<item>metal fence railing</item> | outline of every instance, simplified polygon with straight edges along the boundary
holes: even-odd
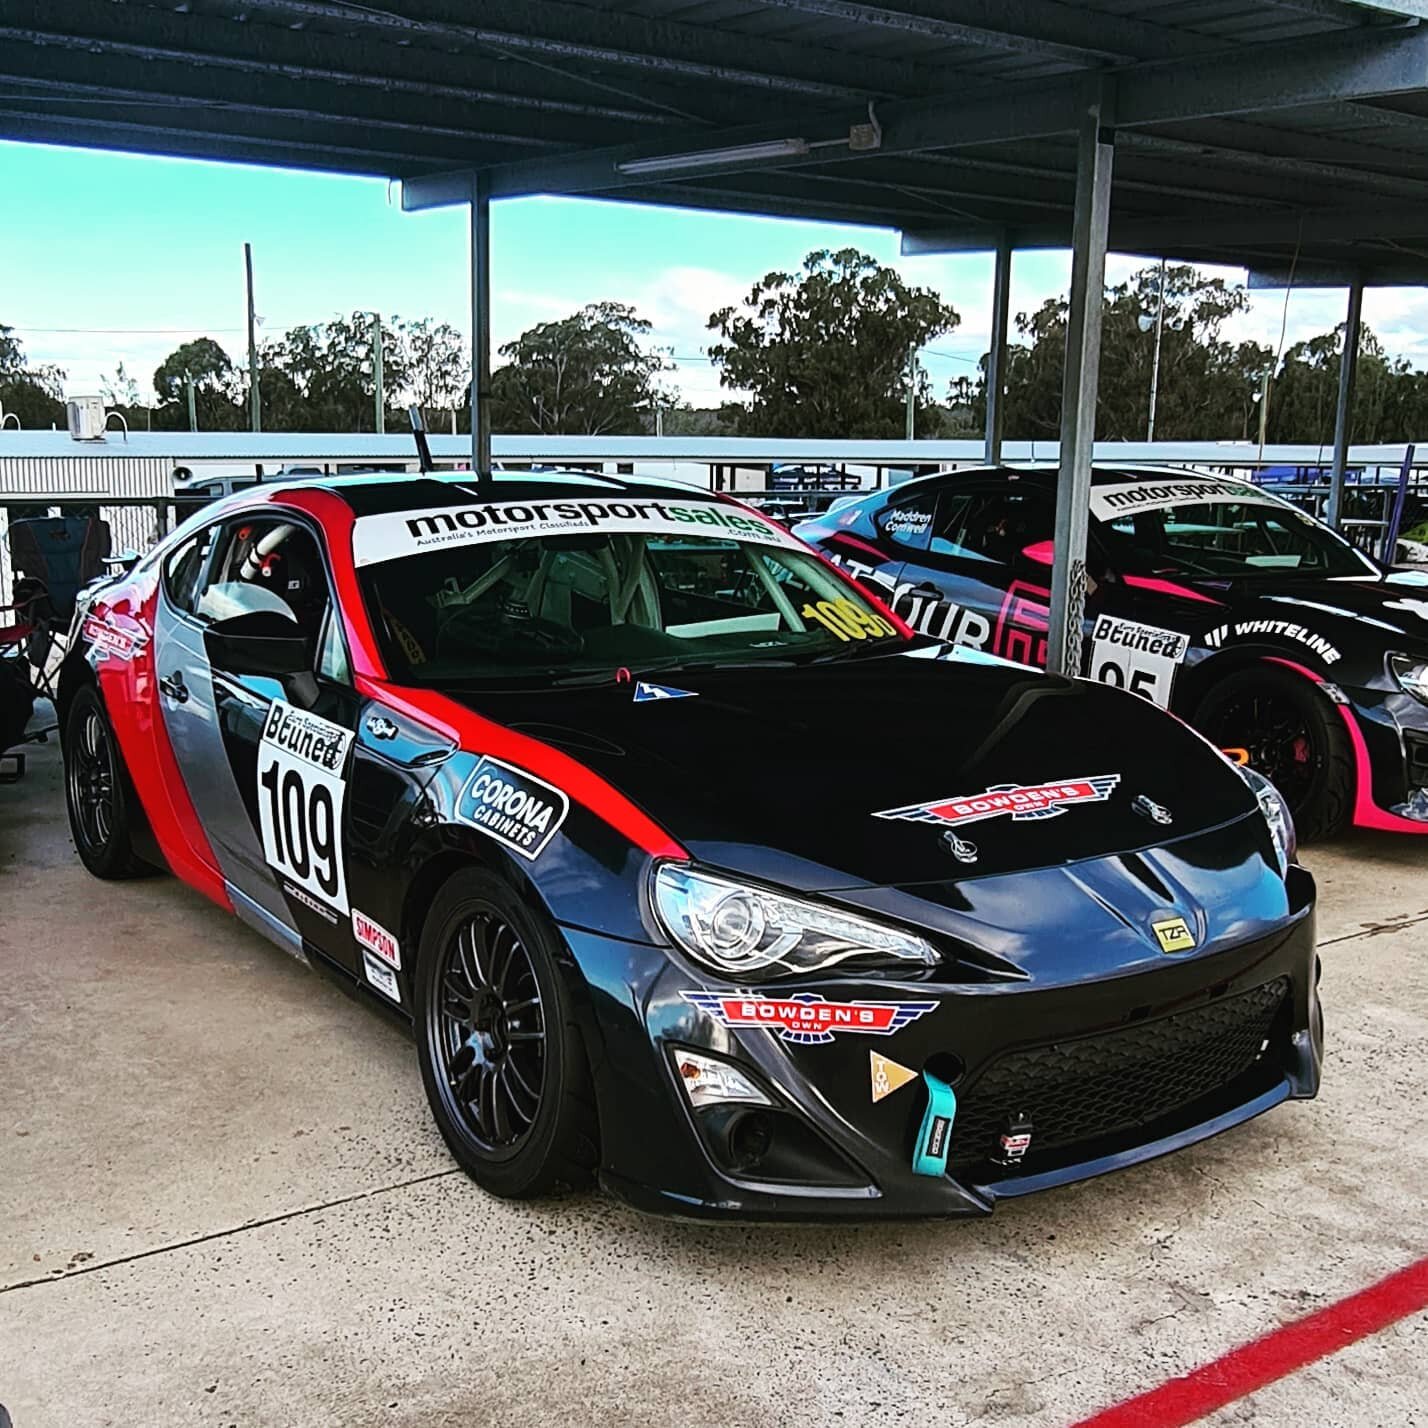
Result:
[[[197,504],[172,497],[119,497],[105,496],[97,499],[13,500],[0,499],[0,604],[8,603],[13,592],[14,574],[11,561],[9,532],[11,524],[24,519],[52,516],[72,516],[96,518],[108,526],[109,550],[113,556],[129,550],[142,556]]]

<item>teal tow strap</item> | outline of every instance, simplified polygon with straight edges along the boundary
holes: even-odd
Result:
[[[956,1108],[956,1097],[952,1087],[924,1069],[922,1076],[928,1090],[928,1101],[918,1133],[913,1159],[912,1167],[914,1174],[937,1177],[945,1175]]]

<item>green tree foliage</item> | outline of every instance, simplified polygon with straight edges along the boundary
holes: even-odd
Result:
[[[725,386],[752,393],[752,402],[739,417],[742,434],[866,438],[898,436],[904,429],[907,353],[959,325],[959,314],[930,289],[910,286],[898,273],[855,249],[810,252],[800,273],[770,272],[755,285],[738,310],[730,306],[711,315],[708,326],[723,338],[708,349]],[[931,396],[925,376],[919,373],[918,403],[924,406]]]
[[[372,314],[355,311],[349,318],[337,317],[326,323],[291,328],[280,340],[264,344],[260,354],[259,375],[265,427],[276,431],[371,431],[375,429],[375,323]],[[384,321],[382,327],[384,397],[390,420],[396,419],[397,400],[407,385],[410,363],[399,328]]]
[[[1333,441],[1344,329],[1295,344],[1287,350],[1270,392],[1269,441],[1326,444]],[[1361,337],[1351,437],[1354,442],[1372,444],[1421,439],[1428,430],[1428,374],[1414,371],[1404,359],[1389,359],[1376,335],[1365,325]]]
[[[65,423],[63,396],[64,370],[49,364],[33,366],[26,359],[21,341],[15,336],[13,328],[0,323],[0,412],[14,416],[24,428],[47,428]]]
[[[421,407],[430,423],[437,412],[450,410],[458,404],[469,387],[470,364],[469,351],[461,334],[449,324],[424,318],[412,321],[395,320],[402,344],[408,394],[413,402]]]
[[[201,337],[184,343],[166,358],[154,372],[153,385],[159,403],[153,414],[153,427],[158,430],[187,430],[189,425],[186,385],[189,376],[193,380],[198,429],[203,430],[238,430],[246,425],[242,380],[226,350],[213,338]]]
[[[1244,289],[1204,275],[1191,266],[1167,268],[1156,430],[1157,440],[1244,439],[1257,419],[1254,399],[1273,354],[1254,343],[1233,344],[1222,337],[1224,323],[1249,305]],[[1106,440],[1144,440],[1146,435],[1160,282],[1158,265],[1140,270],[1127,282],[1108,290],[1103,314],[1102,363],[1098,400],[1097,436]],[[1068,305],[1064,299],[1049,299],[1032,314],[1019,314],[1015,322],[1021,341],[1009,346],[1007,369],[1007,433],[1015,439],[1058,436]]]
[[[493,424],[495,430],[526,433],[595,435],[638,433],[651,429],[654,404],[661,399],[657,378],[668,366],[664,355],[645,346],[652,325],[625,303],[601,302],[588,305],[568,318],[536,325],[498,350],[509,361],[492,374]]]

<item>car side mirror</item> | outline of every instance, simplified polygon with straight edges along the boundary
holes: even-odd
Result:
[[[208,626],[203,637],[211,665],[230,673],[285,678],[312,672],[315,660],[316,640],[302,632],[294,622],[272,611],[255,611],[233,616]]]

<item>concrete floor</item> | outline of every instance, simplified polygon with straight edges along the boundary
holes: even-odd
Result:
[[[24,782],[0,789],[0,1396],[18,1428],[365,1425],[536,1425],[1068,1424],[1382,1277],[1428,1253],[1428,845],[1367,835],[1309,854],[1319,879],[1329,1053],[1324,1094],[1158,1163],[1002,1207],[990,1221],[834,1230],[702,1227],[646,1219],[593,1194],[529,1206],[494,1201],[454,1171],[428,1118],[411,1046],[392,1029],[170,878],[104,886],[85,875],[68,843],[54,746],[34,753]],[[1218,1414],[1214,1423],[1428,1424],[1428,1315],[1420,1315]]]

